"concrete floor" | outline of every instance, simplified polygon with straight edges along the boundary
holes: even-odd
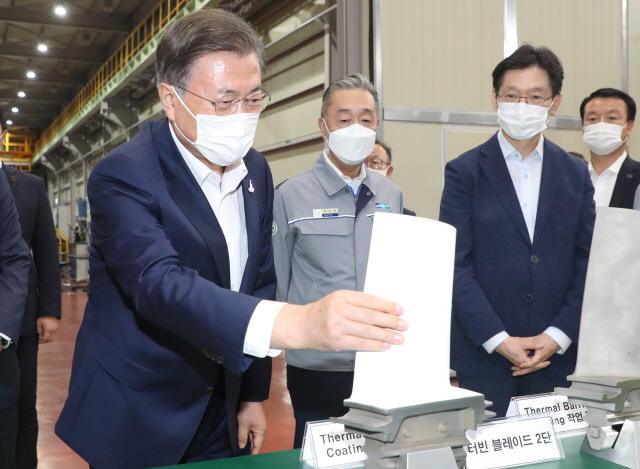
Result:
[[[87,296],[84,292],[64,292],[62,299],[62,312],[63,316],[55,341],[40,347],[39,355],[38,386],[38,410],[40,429],[38,446],[39,462],[39,469],[87,469],[88,465],[54,434],[54,426],[67,396],[75,339],[82,319]],[[269,426],[263,452],[270,452],[292,449],[295,423],[289,395],[286,386],[286,372],[282,353],[274,362],[270,399],[264,404]]]

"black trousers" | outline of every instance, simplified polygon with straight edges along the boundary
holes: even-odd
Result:
[[[461,388],[467,389],[484,394],[486,400],[493,402],[493,405],[487,408],[487,409],[496,413],[496,417],[505,417],[511,398],[523,396],[553,392],[555,387],[570,387],[570,383],[565,379],[553,380],[547,379],[536,372],[518,377],[511,377],[501,381],[484,381],[464,375],[457,374],[457,379]]]
[[[0,464],[0,468],[7,469],[15,469],[15,449],[17,429],[17,402],[19,391],[19,370],[16,355],[16,348],[15,344],[11,344],[9,348],[0,352]]]
[[[294,442],[294,448],[301,448],[305,431],[306,423],[319,420],[326,420],[332,417],[339,417],[345,415],[349,409],[345,407],[343,401],[351,396],[353,386],[354,372],[341,372],[309,370],[287,365],[287,385],[291,398],[296,424]]]
[[[37,455],[38,423],[36,405],[37,375],[37,366],[39,338],[38,333],[20,337],[16,353],[20,370],[20,396],[18,400],[18,428],[16,444],[16,469],[37,469],[38,460]]]

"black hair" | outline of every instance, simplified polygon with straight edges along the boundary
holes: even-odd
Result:
[[[537,47],[527,44],[521,46],[512,54],[508,57],[502,60],[495,68],[492,74],[493,80],[493,87],[497,94],[503,82],[504,74],[510,70],[519,70],[531,67],[536,66],[546,71],[548,75],[553,97],[561,92],[564,75],[563,67],[559,59],[556,54],[546,47]]]
[[[584,121],[584,111],[587,103],[596,98],[619,98],[625,102],[627,110],[627,121],[634,121],[636,113],[636,105],[634,100],[626,93],[620,90],[609,88],[602,88],[595,91],[589,96],[582,101],[580,108],[580,115],[582,120]]]
[[[392,160],[392,153],[391,149],[387,144],[382,142],[378,140],[376,140],[375,143],[376,144],[381,146],[389,156],[389,165],[391,164]]]
[[[266,68],[267,57],[263,43],[255,28],[237,15],[229,11],[217,8],[207,8],[188,14],[171,24],[165,29],[156,49],[156,81],[158,86],[162,83],[187,88],[193,66],[198,59],[205,55],[215,52],[225,51],[232,52],[239,57],[244,57],[253,53],[257,55],[261,71],[264,75]]]

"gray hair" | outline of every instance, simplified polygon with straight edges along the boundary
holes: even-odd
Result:
[[[255,53],[259,62],[261,73],[265,72],[267,60],[265,49],[261,39],[255,29],[248,23],[238,16],[228,11],[221,9],[203,9],[184,16],[167,27],[158,45],[156,53],[156,84],[165,83],[186,88],[193,65],[199,58],[210,53],[228,51],[243,57]]]
[[[361,74],[355,74],[350,76],[340,79],[332,83],[325,91],[322,98],[321,117],[326,117],[326,110],[330,105],[334,93],[339,90],[350,89],[362,89],[369,92],[374,97],[376,112],[379,117],[379,110],[378,95],[375,88],[366,77]]]

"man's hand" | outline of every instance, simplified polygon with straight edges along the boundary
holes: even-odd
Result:
[[[504,357],[517,367],[524,363],[528,363],[532,360],[529,356],[529,351],[541,349],[545,346],[537,342],[531,337],[522,338],[516,337],[508,337],[496,347],[495,351]]]
[[[534,372],[547,367],[551,362],[547,360],[560,349],[560,347],[555,340],[545,333],[540,334],[540,335],[529,338],[534,340],[537,345],[542,347],[535,349],[535,353],[526,361],[517,366],[512,367],[513,376],[520,376]]]
[[[41,317],[37,319],[37,329],[39,337],[39,344],[42,344],[52,342],[57,331],[58,327],[58,318],[54,317]]]
[[[264,444],[267,427],[267,422],[262,403],[260,402],[241,402],[239,406],[238,415],[238,442],[241,449],[246,446],[249,435],[251,439],[251,455],[258,454]]]
[[[404,336],[396,331],[404,331],[408,329],[408,323],[399,317],[405,310],[394,302],[364,293],[349,291],[337,291],[314,303],[302,306],[288,304],[283,307],[277,317],[271,337],[271,347],[282,349],[310,349],[322,351],[356,350],[371,351],[386,351],[393,345],[401,345],[404,341]]]

